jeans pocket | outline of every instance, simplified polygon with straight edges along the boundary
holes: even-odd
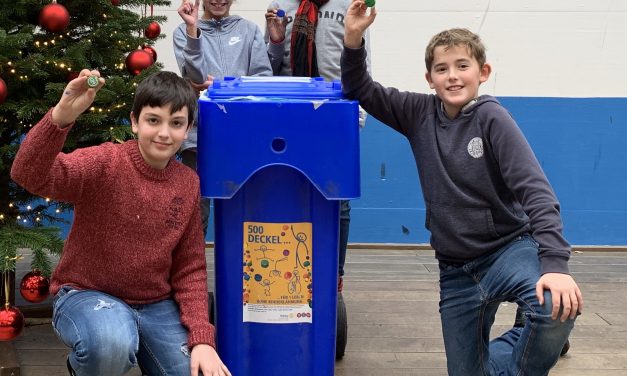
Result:
[[[57,312],[59,310],[63,303],[66,299],[67,295],[76,291],[78,291],[70,286],[64,285],[59,290],[53,299],[53,312]]]

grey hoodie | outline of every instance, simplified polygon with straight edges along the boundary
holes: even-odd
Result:
[[[340,57],[343,49],[344,27],[345,13],[353,0],[331,0],[319,8],[318,23],[316,29],[315,39],[317,52],[317,60],[320,76],[328,80],[340,80]],[[275,0],[268,5],[268,9],[280,8],[285,11],[285,16],[288,22],[286,26],[286,35],[284,41],[277,43],[270,42],[267,30],[265,37],[268,44],[268,52],[275,75],[286,76],[291,76],[290,55],[290,48],[293,20],[301,0]],[[369,51],[369,31],[366,31],[365,37],[367,50]]]
[[[208,73],[216,79],[221,79],[227,76],[272,76],[272,71],[261,31],[257,25],[237,15],[232,15],[219,20],[198,20],[199,38],[193,38],[187,35],[185,22],[175,29],[173,36],[175,56],[182,76],[196,83],[206,82]],[[195,127],[190,130],[187,141],[182,145],[182,150],[196,147],[197,134]]]
[[[427,212],[425,226],[431,233],[431,242],[437,258],[446,262],[463,263],[496,251],[522,233],[530,233],[539,244],[539,257],[542,274],[549,272],[568,273],[570,246],[563,236],[559,203],[529,144],[508,111],[492,96],[482,96],[473,104],[466,106],[455,119],[449,119],[442,107],[442,101],[434,95],[405,92],[392,88],[386,88],[373,81],[366,71],[365,58],[366,53],[363,47],[359,49],[345,48],[342,57],[342,78],[343,90],[348,98],[359,100],[360,104],[368,113],[405,136],[411,145],[417,165]]]

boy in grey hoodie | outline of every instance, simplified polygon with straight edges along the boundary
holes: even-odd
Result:
[[[273,76],[263,36],[258,26],[252,22],[236,15],[230,15],[230,8],[235,0],[203,0],[203,15],[199,20],[199,10],[200,0],[183,0],[178,12],[184,22],[176,28],[173,34],[174,52],[182,76],[190,80],[193,86],[199,91],[206,89],[211,85],[214,79],[222,79],[227,76],[235,77],[246,76]],[[189,132],[188,138],[181,147],[182,162],[196,171],[197,149],[197,130],[195,125]],[[201,203],[201,214],[205,235],[207,230],[210,202],[209,198],[202,198]]]
[[[485,61],[485,49],[479,37],[465,29],[446,30],[433,37],[426,50],[426,78],[435,95],[404,92],[382,86],[371,79],[366,70],[362,35],[377,15],[374,7],[368,12],[363,0],[354,0],[345,17],[344,50],[341,61],[343,89],[349,98],[358,100],[368,113],[407,137],[412,148],[417,165],[427,211],[426,224],[440,269],[440,311],[449,375],[457,376],[488,375],[546,375],[556,362],[574,324],[575,317],[583,308],[582,293],[568,271],[570,246],[563,236],[559,203],[533,152],[510,114],[491,96],[478,96],[479,86],[489,78],[491,67]],[[499,304],[504,301],[515,302],[525,313],[527,319],[523,327],[515,327],[490,342],[490,332]]]

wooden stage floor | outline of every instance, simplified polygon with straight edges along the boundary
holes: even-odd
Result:
[[[375,249],[361,249],[351,248],[347,258],[346,275],[343,295],[347,306],[349,327],[348,343],[344,359],[336,363],[336,376],[434,376],[446,375],[445,358],[438,311],[438,268],[431,250]],[[627,252],[584,252],[573,252],[570,267],[584,294],[585,309],[571,335],[571,351],[557,363],[550,376],[612,376],[627,375]],[[66,375],[65,360],[67,349],[56,338],[47,319],[31,319],[24,333],[13,344],[24,376],[49,376]],[[503,304],[499,311],[492,334],[496,335],[510,328],[514,320],[515,305]],[[208,250],[209,274],[213,274],[212,251]],[[18,281],[25,268],[18,272]],[[128,375],[140,375],[135,370]]]

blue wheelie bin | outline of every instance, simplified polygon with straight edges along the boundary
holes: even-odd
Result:
[[[327,82],[321,79],[275,77],[265,78],[241,77],[216,81],[199,100],[198,163],[202,195],[215,198],[215,281],[217,344],[219,354],[234,376],[275,376],[280,375],[325,376],[334,374],[339,223],[339,200],[359,198],[360,191],[358,103],[343,99],[340,82]]]

